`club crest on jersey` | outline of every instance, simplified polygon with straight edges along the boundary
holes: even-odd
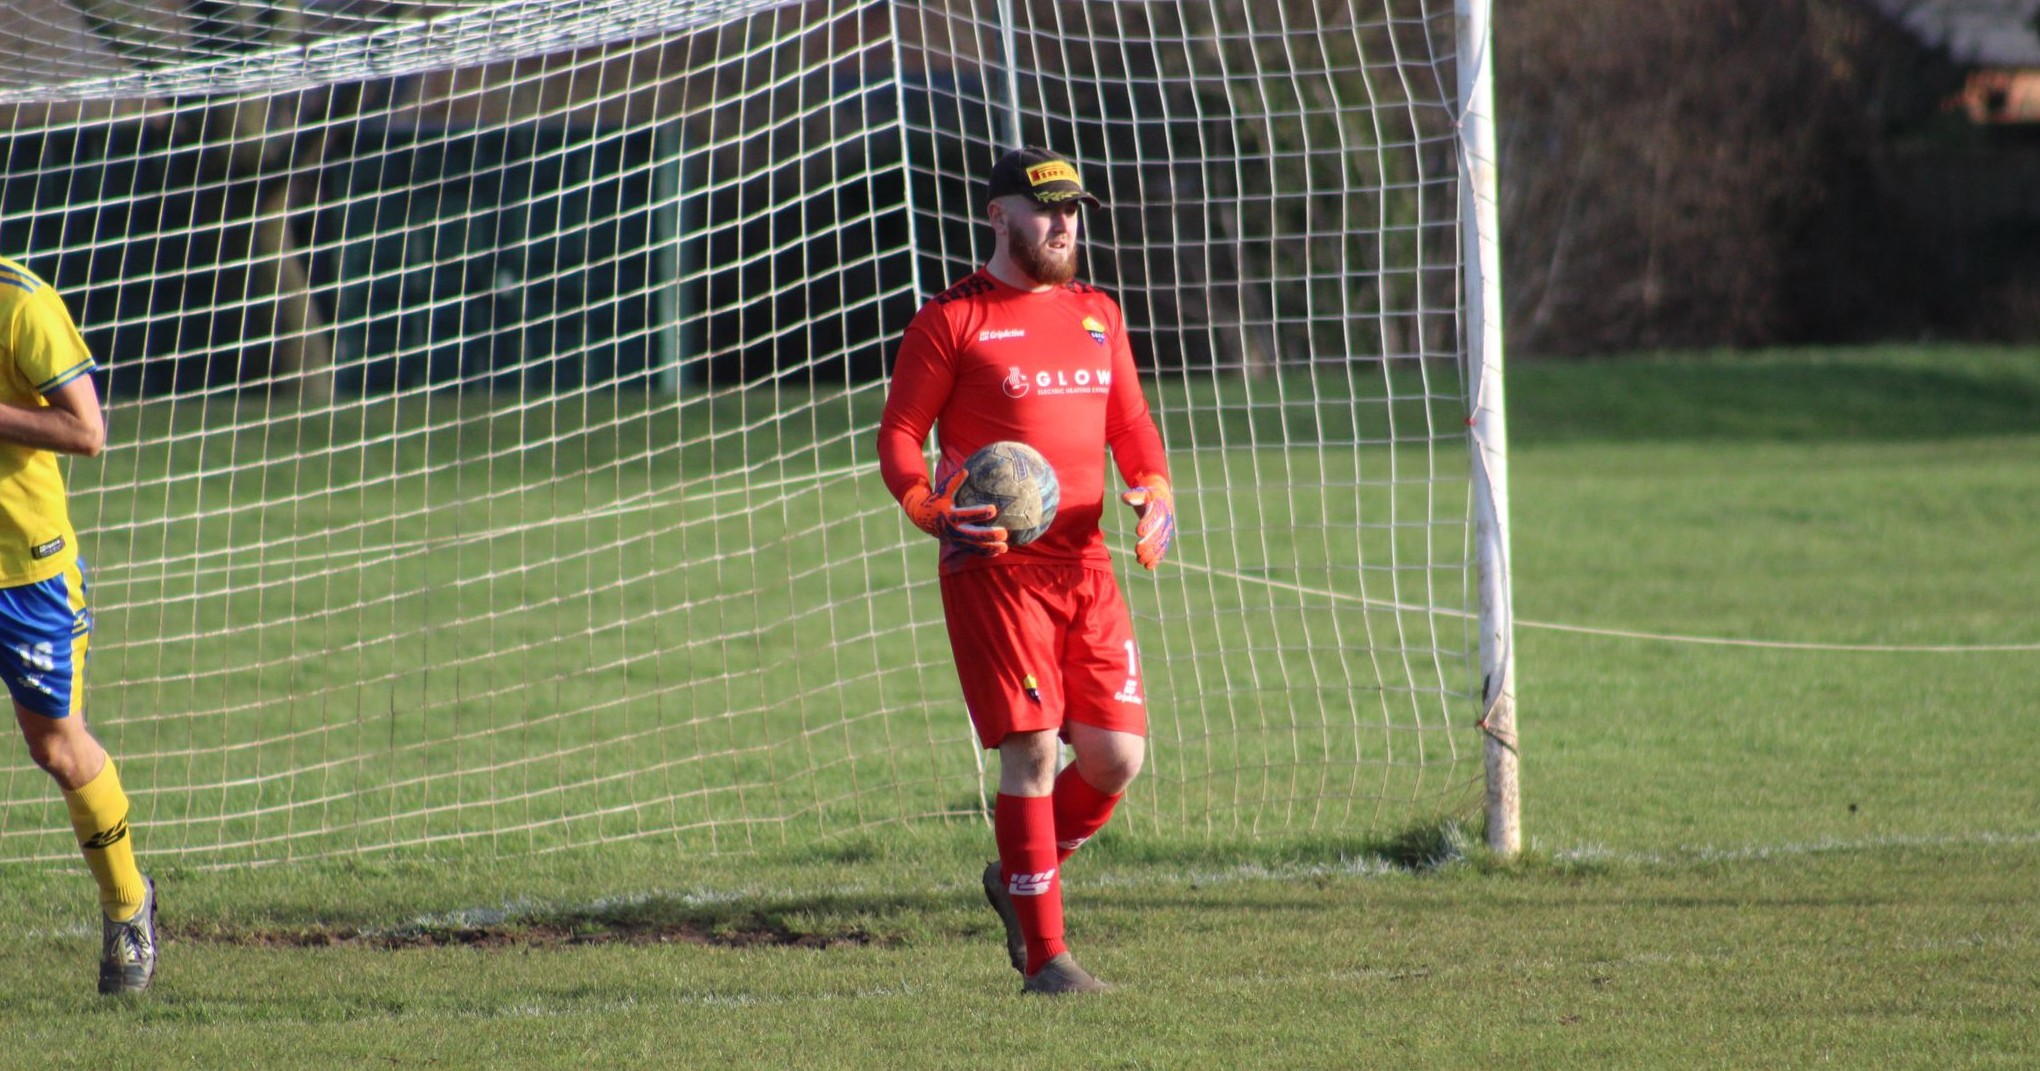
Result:
[[[1083,327],[1095,342],[1101,346],[1107,343],[1106,327],[1095,318],[1086,316],[1083,322]]]
[[[1007,396],[1017,399],[1025,396],[1031,391],[1032,383],[1019,366],[1009,366],[1009,374],[1002,382],[1002,388]]]

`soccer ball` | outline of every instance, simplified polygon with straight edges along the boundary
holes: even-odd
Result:
[[[998,513],[993,523],[1007,529],[1010,546],[1022,546],[1041,536],[1053,522],[1059,505],[1060,485],[1054,470],[1037,450],[1019,441],[1003,441],[990,444],[973,453],[964,463],[967,476],[954,495],[955,505],[961,508],[990,504],[997,507]]]

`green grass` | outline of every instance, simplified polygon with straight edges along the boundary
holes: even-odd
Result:
[[[970,816],[765,838],[711,855],[675,831],[531,856],[469,840],[251,869],[157,859],[173,941],[159,990],[110,1005],[89,992],[95,939],[78,870],[17,864],[0,871],[0,1067],[554,1067],[611,1065],[860,1068],[1513,1067],[2028,1067],[2040,1062],[2040,742],[2030,719],[2033,652],[1838,650],[1811,645],[1960,646],[2040,643],[2032,533],[2040,530],[2040,352],[1896,349],[1700,356],[1585,365],[1521,362],[1509,381],[1526,859],[1504,866],[1475,848],[1436,867],[1391,865],[1448,855],[1465,837],[1383,821],[1245,829],[1191,825],[1141,793],[1069,870],[1072,937],[1087,963],[1124,987],[1109,998],[1051,1004],[1020,1000],[974,883],[991,835]],[[1278,480],[1269,500],[1190,532],[1206,566],[1275,568],[1211,534],[1244,532],[1254,512],[1319,502]],[[1222,733],[1199,740],[1158,708],[1156,782],[1196,783],[1181,754],[1222,755]],[[1279,405],[1226,411],[1239,433],[1297,416]],[[1350,502],[1357,522],[1410,506],[1363,496]],[[1720,646],[1671,637],[1727,638],[1809,646]],[[529,670],[477,656],[478,677]],[[1645,634],[1641,637],[1548,629],[1546,623]],[[1391,542],[1362,550],[1374,558],[1414,552]],[[1167,618],[1143,629],[1219,627]]]
[[[0,974],[8,989],[9,1066],[94,1067],[377,1065],[536,1068],[646,1061],[662,1066],[970,1068],[1006,1064],[1019,1052],[1050,1068],[1267,1065],[1333,1069],[1360,1065],[1583,1067],[2020,1067],[2035,1057],[2032,891],[2040,862],[2030,843],[1839,848],[1781,856],[1452,868],[1423,876],[1321,857],[1281,860],[1251,849],[1226,858],[1113,848],[1088,864],[1071,895],[1075,940],[1123,989],[1105,998],[1048,1005],[1021,999],[970,881],[972,850],[923,843],[892,857],[796,860],[739,874],[629,848],[527,865],[500,875],[519,890],[571,896],[593,889],[635,889],[641,899],[542,937],[505,926],[501,944],[418,944],[414,931],[460,924],[437,916],[416,924],[397,904],[478,898],[433,864],[326,863],[264,875],[180,875],[184,931],[157,993],[109,1006],[85,988],[90,939],[17,934]],[[564,943],[559,932],[599,933],[623,911],[725,939]],[[276,930],[367,920],[405,931],[402,939],[306,947]],[[761,943],[746,938],[776,924],[836,943]],[[706,888],[736,899],[702,904],[686,895]],[[357,900],[391,893],[380,912]]]
[[[2040,356],[2033,349],[1893,345],[1850,349],[1769,350],[1752,353],[1674,354],[1596,361],[1518,361],[1508,370],[1511,435],[1518,447],[1577,442],[1830,442],[1835,440],[1901,442],[2033,434],[2040,416]]]

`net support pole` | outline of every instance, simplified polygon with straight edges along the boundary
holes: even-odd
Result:
[[[1460,158],[1459,197],[1463,251],[1465,326],[1471,397],[1468,415],[1480,615],[1479,653],[1482,673],[1481,719],[1484,747],[1486,841],[1494,853],[1509,858],[1521,851],[1519,766],[1514,689],[1513,615],[1510,572],[1506,432],[1503,381],[1503,344],[1493,99],[1490,0],[1456,0]]]
[[[1023,142],[1017,49],[1017,34],[1011,0],[1000,0],[998,8],[1003,59],[1005,73],[1006,107],[1005,118],[1006,122],[1005,143],[1001,150],[1021,147]]]

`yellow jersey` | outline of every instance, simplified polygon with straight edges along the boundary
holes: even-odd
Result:
[[[90,372],[96,364],[57,291],[24,267],[0,256],[0,404],[40,408],[48,405],[44,395]],[[56,453],[49,450],[0,442],[0,587],[13,587],[45,580],[63,573],[77,558],[77,538],[68,514],[65,488]]]

